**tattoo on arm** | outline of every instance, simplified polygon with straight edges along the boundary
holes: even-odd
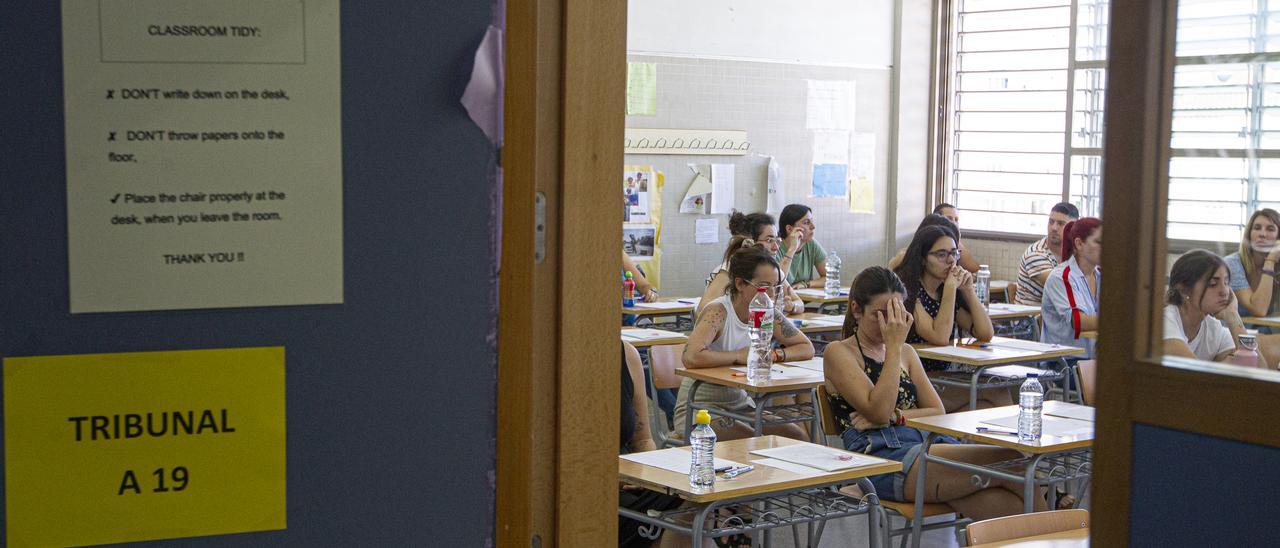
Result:
[[[783,338],[791,338],[801,334],[790,320],[779,314],[775,317],[775,321],[779,323],[780,330]]]

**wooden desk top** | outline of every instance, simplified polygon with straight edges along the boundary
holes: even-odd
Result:
[[[907,419],[907,425],[927,431],[949,435],[964,440],[1003,447],[1031,454],[1049,453],[1092,446],[1093,433],[1071,436],[1061,436],[1043,435],[1038,442],[1022,442],[1014,435],[978,433],[976,429],[980,426],[994,427],[981,422],[1018,414],[1018,405],[999,407],[927,417]],[[1074,407],[1084,407],[1077,404],[1051,400],[1044,402],[1043,414]]]
[[[817,333],[838,332],[843,329],[843,319],[838,323],[831,325],[825,322],[818,324],[806,323],[813,320],[824,320],[832,317],[832,315],[823,314],[812,312],[806,312],[798,314],[792,314],[787,316],[787,320],[799,320],[807,324],[799,326],[800,331],[806,334]]]
[[[1280,316],[1274,316],[1270,317],[1248,317],[1242,318],[1244,324],[1249,325],[1257,326],[1280,327]]]
[[[688,303],[681,303],[680,300],[692,300],[695,298],[689,297],[679,297],[677,298],[661,298],[656,302],[663,303],[675,303],[682,306],[674,306],[670,308],[651,308],[642,306],[622,307],[622,313],[632,315],[669,315],[688,314],[694,311],[695,305]],[[643,304],[638,298],[636,304]]]
[[[1098,331],[1082,331],[1080,335],[1082,339],[1087,339],[1096,340],[1098,336]]]
[[[816,388],[824,383],[824,376],[821,372],[793,367],[788,369],[789,372],[812,373],[799,378],[779,379],[773,379],[767,382],[754,384],[749,383],[744,373],[733,371],[732,367],[746,367],[744,366],[726,366],[722,367],[690,369],[686,368],[679,368],[675,370],[676,374],[682,376],[712,384],[741,389],[754,393],[769,393]]]
[[[993,320],[997,320],[1023,318],[1031,318],[1039,316],[1041,312],[1039,307],[1025,305],[1005,303],[992,303],[988,309],[989,316]]]
[[[834,472],[827,472],[815,469],[812,473],[803,474],[757,464],[754,470],[728,480],[718,478],[714,486],[707,492],[692,493],[687,473],[679,473],[630,461],[619,457],[619,473],[620,481],[638,485],[697,503],[710,502],[723,499],[795,489],[893,472],[902,470],[900,462],[857,454],[861,458],[875,459],[878,463]],[[744,464],[767,457],[748,453],[753,450],[808,443],[771,435],[716,443],[715,456]]]
[[[650,329],[647,331],[661,331],[666,335],[661,337],[641,340],[632,339],[625,336],[621,336],[621,340],[629,343],[638,348],[642,348],[660,345],[679,344],[684,344],[688,342],[688,337],[683,334],[662,330]],[[621,328],[621,333],[624,334],[628,331],[633,330],[638,330],[639,328],[625,326]]]
[[[1059,346],[1057,350],[1043,352],[1012,347],[1019,340],[1002,337],[994,337],[987,349],[981,349],[982,353],[990,355],[981,359],[962,356],[954,356],[935,351],[935,349],[944,348],[926,344],[914,345],[920,357],[958,363],[973,366],[988,366],[1048,360],[1084,354],[1085,350],[1081,348],[1068,346]]]
[[[974,545],[970,548],[1086,548],[1090,545],[1088,527],[1059,532],[1007,540],[997,542]]]

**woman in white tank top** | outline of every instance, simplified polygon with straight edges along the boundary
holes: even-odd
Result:
[[[775,259],[757,245],[734,251],[729,262],[729,274],[733,278],[728,293],[715,299],[702,309],[686,346],[683,361],[685,368],[710,368],[746,364],[751,340],[746,322],[749,305],[758,288],[765,287],[773,297],[782,281],[780,269]],[[813,357],[814,349],[810,340],[783,316],[775,317],[773,338],[782,346],[773,350],[774,362],[804,360]],[[704,384],[698,388],[693,408],[711,408],[740,412],[752,406],[744,390]],[[683,433],[689,411],[686,405],[693,381],[687,377],[681,382],[673,421],[677,431]],[[747,424],[738,421],[727,427],[721,426],[718,420],[712,423],[720,439],[735,439],[753,436],[753,428]],[[765,433],[804,439],[804,429],[794,424],[765,426]]]

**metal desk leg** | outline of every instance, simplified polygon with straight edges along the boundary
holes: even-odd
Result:
[[[762,394],[752,399],[755,401],[755,408],[753,428],[755,436],[759,436],[763,435],[763,416],[764,410],[768,403],[772,398],[770,394]]]
[[[882,534],[880,530],[881,520],[886,519],[883,513],[883,509],[880,505],[878,495],[869,479],[865,478],[859,478],[857,482],[864,494],[864,500],[870,507],[867,514],[868,520],[869,548],[880,548],[881,539]]]
[[[820,410],[818,398],[818,393],[816,388],[810,390],[812,412],[813,418],[811,422],[812,436],[812,442],[824,445],[826,440],[822,428],[822,419],[819,412]]]
[[[690,444],[690,437],[693,426],[695,411],[693,405],[697,391],[703,383],[701,380],[695,380],[692,385],[685,403],[686,407],[686,422],[684,430],[684,440],[686,444]]]
[[[1045,455],[1041,454],[1032,459],[1024,473],[1024,513],[1031,514],[1034,510],[1034,501],[1036,482],[1036,472],[1039,462],[1043,459]]]
[[[925,495],[926,470],[929,459],[929,449],[933,440],[938,434],[931,432],[925,437],[920,454],[917,460],[917,480],[914,504],[915,508],[911,534],[912,548],[919,548],[922,536],[923,510]]]

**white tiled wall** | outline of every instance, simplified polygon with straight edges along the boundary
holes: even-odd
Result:
[[[861,69],[748,61],[629,55],[629,61],[657,63],[658,91],[657,116],[627,116],[627,127],[747,130],[752,152],[746,156],[626,155],[627,165],[652,165],[667,175],[662,198],[662,232],[658,241],[663,253],[660,278],[662,293],[669,296],[701,295],[707,273],[720,261],[729,236],[726,215],[704,216],[678,213],[679,205],[693,177],[687,164],[730,163],[736,166],[735,208],[745,212],[765,211],[767,155],[775,157],[782,166],[788,201],[812,206],[818,226],[817,240],[828,250],[837,250],[846,263],[841,276],[847,284],[859,268],[884,262],[887,253],[886,222],[890,109],[890,71],[886,69]],[[807,79],[856,80],[856,131],[877,134],[875,192],[875,214],[850,214],[846,198],[809,198],[813,133],[805,125]],[[695,219],[717,217],[720,230],[719,244],[694,244]]]

